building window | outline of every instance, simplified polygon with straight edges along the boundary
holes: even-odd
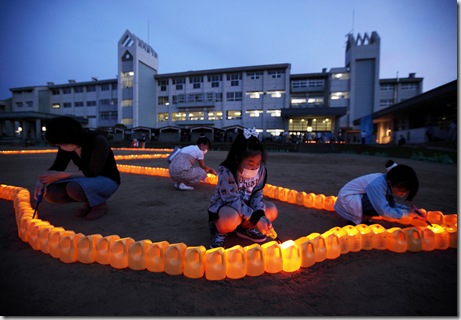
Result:
[[[334,73],[331,75],[331,79],[334,80],[345,80],[350,79],[350,73],[348,72],[344,72],[346,73]]]
[[[33,101],[26,101],[27,108],[28,107],[33,107]]]
[[[75,107],[83,107],[84,106],[84,102],[80,101],[76,102],[75,103]]]
[[[63,104],[63,108],[71,108],[72,107],[72,103],[70,102],[64,102]]]
[[[87,101],[86,103],[87,107],[92,107],[97,105],[96,101]]]
[[[293,80],[291,83],[292,89],[303,88],[319,88],[324,86],[324,79],[305,79],[301,80]]]
[[[383,108],[390,106],[394,104],[394,100],[392,99],[381,99],[380,102],[380,107]]]
[[[116,84],[112,84],[111,88],[112,86],[112,90],[117,90],[118,89],[118,85]]]
[[[158,114],[157,118],[158,122],[167,122],[169,117],[168,118],[168,113],[158,113]]]
[[[16,102],[16,107],[21,108],[23,107],[23,102]]]
[[[212,112],[208,112],[208,120],[212,121],[217,120],[222,120],[223,118],[223,112],[219,111],[210,111]]]
[[[231,86],[239,86],[239,82],[242,78],[242,74],[240,73],[236,73],[234,74],[228,74],[227,77],[227,81],[231,81]]]
[[[226,101],[242,101],[242,93],[240,92],[227,92],[226,95]]]
[[[166,80],[161,80],[158,82],[159,88],[160,86],[160,91],[166,91],[168,86],[168,79]]]
[[[94,85],[88,85],[90,86],[86,86],[86,92],[95,92],[96,90],[96,86]]]
[[[245,113],[250,117],[259,117],[263,112],[263,110],[246,110]]]
[[[394,90],[394,85],[392,84],[384,84],[380,85],[380,90],[383,91],[390,91]]]
[[[123,73],[122,74],[121,78],[122,88],[131,88],[133,87],[133,83],[134,73],[135,72],[132,71]]]
[[[281,110],[279,109],[275,109],[273,110],[269,110],[265,111],[271,116],[269,117],[281,117]]]
[[[176,79],[172,79],[172,84],[176,86],[176,90],[183,90],[183,86],[185,83],[185,78],[174,78]]]
[[[111,100],[109,99],[102,99],[101,98],[100,103],[101,106],[106,105],[111,105]]]
[[[60,94],[60,90],[58,89],[53,89],[52,91],[52,95],[59,95]]]
[[[268,74],[270,76],[273,78],[281,78],[281,76],[285,74],[285,72],[281,70],[277,70],[279,71],[269,71]]]
[[[168,96],[162,96],[158,97],[158,105],[169,105],[169,101]]]
[[[172,103],[174,104],[178,104],[185,103],[186,101],[186,95],[182,94],[178,95],[176,95],[172,96]]]
[[[203,102],[203,94],[199,93],[200,94],[188,94],[187,97],[187,101],[188,103],[192,103]]]
[[[240,110],[228,110],[230,111],[226,111],[226,119],[229,120],[241,120],[242,118],[242,114]]]
[[[83,93],[84,91],[83,87],[75,87],[74,90],[75,93]]]
[[[187,117],[186,113],[184,112],[174,112],[176,113],[172,113],[172,121],[185,121]]]
[[[261,72],[248,72],[247,75],[248,78],[252,80],[256,80],[261,78],[260,77],[264,74]]]
[[[52,103],[52,108],[55,109],[59,109],[60,108],[60,104],[58,103],[54,103],[53,105]]]
[[[71,94],[71,88],[64,88],[62,89],[63,93],[64,94]]]
[[[349,99],[349,92],[335,92],[331,93],[331,100],[348,99]]]
[[[222,82],[222,75],[212,75],[207,77],[209,83],[210,81],[211,83],[211,87],[214,88],[220,87],[220,82]]]
[[[204,120],[204,112],[190,112],[189,115],[189,120],[194,121]]]
[[[203,76],[194,76],[189,78],[189,83],[193,85],[193,89],[200,89],[201,87],[201,83],[203,83]]]
[[[105,85],[101,85],[101,91],[109,91],[110,89],[110,85],[108,84],[103,84]]]
[[[401,88],[403,90],[417,90],[418,88],[417,84],[413,83],[402,83]]]

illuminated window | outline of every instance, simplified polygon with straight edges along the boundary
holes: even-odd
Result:
[[[131,118],[123,118],[121,122],[123,122],[121,123],[127,126],[131,126],[133,123],[133,119]]]
[[[272,117],[281,117],[281,110],[267,110],[266,112]]]
[[[169,113],[159,113],[157,117],[158,122],[167,122],[169,117],[168,114]]]
[[[182,112],[174,112],[176,113],[172,113],[172,121],[185,121],[187,117],[186,113]]]
[[[345,99],[349,99],[349,92],[334,92],[332,93],[331,94],[331,99],[334,100]]]
[[[261,110],[246,110],[245,113],[251,117],[260,117],[258,116],[264,112]]]
[[[209,112],[208,115],[208,120],[222,120],[223,116],[223,112],[219,111],[215,112]]]
[[[129,107],[133,106],[133,100],[129,99],[131,100],[122,100],[122,107]]]
[[[169,103],[168,96],[162,96],[158,97],[158,105],[169,105]]]
[[[54,103],[56,104],[52,104],[52,108],[55,109],[59,109],[60,108],[60,104],[58,103]]]
[[[240,120],[242,119],[242,115],[240,110],[228,110],[230,111],[226,111],[226,119],[229,120]]]

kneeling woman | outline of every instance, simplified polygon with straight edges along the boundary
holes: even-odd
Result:
[[[69,117],[56,117],[47,123],[46,140],[51,144],[59,147],[55,160],[51,167],[39,176],[35,187],[34,198],[36,199],[43,189],[45,199],[51,203],[58,203],[83,202],[83,207],[78,210],[77,215],[92,220],[102,217],[107,211],[108,207],[106,202],[117,190],[121,181],[112,150],[109,146],[106,138],[102,135],[92,131],[85,131],[78,121]],[[75,171],[66,171],[71,160],[79,169]]]
[[[212,236],[210,248],[223,247],[225,238],[228,233],[233,232],[238,236],[256,242],[264,242],[272,226],[272,222],[278,217],[278,211],[275,205],[271,202],[263,200],[263,190],[267,177],[267,170],[265,165],[266,157],[262,144],[258,139],[256,129],[245,129],[243,134],[239,134],[232,145],[226,159],[221,163],[218,169],[218,183],[209,205],[209,225]]]

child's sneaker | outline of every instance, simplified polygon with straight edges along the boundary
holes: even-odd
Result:
[[[184,191],[194,190],[194,187],[185,185],[184,183],[180,183],[178,186],[178,189]]]
[[[212,236],[211,239],[210,248],[224,247],[224,242],[227,235],[225,234],[219,233],[217,229],[212,221],[209,221],[210,232]]]
[[[250,240],[254,242],[259,242],[257,243],[263,242],[266,240],[266,236],[261,233],[257,228],[249,229],[242,228],[241,226],[238,226],[235,231],[236,235],[242,238]]]

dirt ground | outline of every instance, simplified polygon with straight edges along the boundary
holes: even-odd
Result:
[[[377,250],[349,253],[332,260],[326,260],[292,273],[283,272],[233,280],[210,281],[205,278],[196,279],[153,272],[116,269],[106,265],[74,263],[66,264],[40,251],[36,251],[18,237],[12,201],[0,200],[1,219],[0,224],[0,267],[2,294],[0,312],[7,316],[294,316],[458,316],[458,249],[399,253]],[[75,216],[77,204],[55,205],[43,201],[38,210],[40,218],[54,225],[85,234],[117,235],[140,240],[182,242],[189,246],[203,245],[208,248],[210,237],[207,224],[207,207],[215,186],[201,183],[194,191],[181,191],[174,189],[172,180],[165,178],[122,173],[121,187],[108,202],[110,212],[99,220],[91,221]],[[341,187],[349,180],[363,174],[385,171],[384,164],[387,159],[374,156],[342,154],[268,153],[268,184],[317,194],[336,195]],[[441,211],[445,214],[457,213],[458,180],[456,164],[444,164],[402,159],[392,159],[399,163],[413,166],[419,177],[421,186],[415,201],[418,206],[429,211]],[[295,239],[316,232],[321,233],[335,226],[343,226],[347,223],[334,212],[311,209],[271,199],[279,208],[279,217],[273,224],[282,240]],[[0,183],[27,188],[31,193],[38,174],[48,167],[54,158],[54,154],[0,155]],[[168,167],[165,159],[117,161],[122,164],[160,167]],[[206,156],[206,163],[216,169],[228,152],[211,150]],[[226,241],[226,247],[236,244],[249,245],[249,241],[231,236]],[[385,227],[406,227],[395,223],[382,222]],[[116,150],[115,154],[128,154],[131,152]],[[147,150],[135,153],[153,153]]]

